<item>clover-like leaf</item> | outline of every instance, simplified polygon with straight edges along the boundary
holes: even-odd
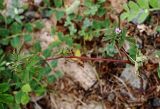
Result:
[[[137,23],[139,24],[144,22],[148,16],[149,14],[149,5],[148,0],[143,0],[145,1],[141,0],[138,0],[137,3],[136,3],[132,1],[131,0],[128,4],[124,4],[123,7],[126,12],[123,12],[120,17],[122,21],[123,20],[127,19],[128,21],[132,21],[132,22],[137,24]],[[146,3],[143,3],[144,2]]]
[[[131,1],[128,3],[128,5],[130,9],[130,11],[138,11],[140,8],[135,2]]]
[[[145,21],[149,14],[149,13],[148,9],[144,9],[146,10],[143,10],[143,12],[139,17],[137,22],[140,23],[144,22]]]
[[[21,44],[19,36],[14,37],[12,40],[11,38],[11,43],[12,47],[16,48],[19,47],[20,43]]]
[[[23,93],[24,92],[20,91],[16,93],[15,98],[16,103],[19,104],[21,103],[21,98],[23,94]]]
[[[137,0],[138,5],[142,8],[144,9],[148,9],[149,7],[149,1],[147,0]]]
[[[12,95],[8,94],[0,94],[0,103],[12,103],[14,99]]]
[[[54,3],[56,7],[61,7],[63,4],[63,0],[54,0]]]
[[[125,20],[128,16],[128,14],[129,13],[125,12],[121,14],[120,17],[121,20]]]
[[[0,93],[5,92],[9,90],[9,84],[7,83],[1,83],[0,86]]]
[[[28,94],[23,92],[21,98],[21,103],[24,105],[28,103],[30,99],[28,95]]]
[[[113,57],[117,52],[116,48],[115,48],[113,43],[112,43],[108,45],[107,46],[105,49],[106,52],[108,56],[109,56]]]
[[[32,89],[31,88],[29,84],[26,84],[22,86],[22,91],[28,93],[29,91],[30,93]]]
[[[29,34],[25,34],[24,37],[24,41],[27,42],[31,41],[32,40],[32,36]]]
[[[160,1],[158,0],[149,0],[149,3],[151,7],[156,8],[160,8]]]

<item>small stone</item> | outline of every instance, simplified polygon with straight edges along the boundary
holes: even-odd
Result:
[[[135,73],[135,67],[133,66],[127,66],[123,71],[120,77],[121,77],[122,81],[123,80],[132,87],[137,89],[141,89],[141,85],[143,85],[143,90],[145,90],[147,86],[147,80],[145,76],[146,75],[141,74],[139,77],[139,75]],[[142,79],[142,81],[141,81],[141,77]],[[144,83],[140,83],[142,82],[143,82]]]
[[[28,17],[35,17],[36,12],[34,11],[29,11],[25,13],[25,16]]]
[[[103,109],[104,107],[102,103],[97,103],[99,102],[95,103],[97,102],[90,102],[90,103],[86,105],[78,106],[78,108],[76,109]]]
[[[94,85],[97,80],[96,73],[97,75],[97,73],[94,67],[88,63],[83,63],[83,66],[80,65],[76,62],[72,62],[66,61],[63,59],[59,59],[59,61],[57,69],[58,70],[62,72],[65,72],[65,75],[69,76],[74,82],[78,82],[80,85],[80,86],[86,90],[87,90]]]
[[[152,102],[151,103],[153,107],[160,107],[160,98],[156,98],[152,99]]]
[[[43,1],[41,0],[34,0],[34,5],[38,5],[36,6],[41,5],[39,4]]]
[[[110,93],[107,98],[108,101],[113,102],[114,98],[115,98],[115,94],[114,93]]]

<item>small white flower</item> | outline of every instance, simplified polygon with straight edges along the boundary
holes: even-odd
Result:
[[[7,66],[8,66],[12,63],[7,62],[6,65]]]
[[[14,8],[14,13],[17,14],[19,13],[17,8]]]
[[[119,34],[123,31],[119,28],[116,28],[115,31],[116,34]]]

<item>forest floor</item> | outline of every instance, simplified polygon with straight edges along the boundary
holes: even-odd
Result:
[[[89,59],[81,59],[59,58],[58,61],[58,65],[51,73],[58,69],[64,73],[56,82],[48,85],[48,92],[44,96],[38,97],[33,96],[30,103],[27,104],[27,109],[160,109],[160,80],[157,75],[158,64],[160,60],[153,56],[155,51],[160,49],[160,33],[156,33],[155,27],[160,24],[160,13],[152,14],[150,22],[146,22],[143,24],[138,25],[133,23],[129,23],[125,21],[119,23],[119,16],[123,9],[121,5],[127,1],[125,0],[107,0],[105,6],[107,9],[107,13],[104,18],[95,18],[101,20],[108,18],[112,22],[118,22],[121,28],[126,28],[127,32],[127,35],[137,38],[137,43],[140,49],[144,56],[147,56],[148,60],[144,62],[142,66],[139,69],[139,74],[136,74],[135,71],[136,70],[134,65],[121,62],[113,62],[105,61],[101,60],[101,55],[98,48],[100,48],[104,45],[102,37],[97,37],[90,41],[86,41],[85,43],[80,39],[76,39],[73,41],[82,45],[86,47],[81,50],[81,56],[86,56],[91,58]],[[44,29],[35,33],[35,40],[39,39],[43,50],[53,41],[53,37],[49,34],[53,25],[55,25],[58,30],[64,33],[69,32],[63,24],[65,22],[55,20],[55,15],[47,19],[40,17],[35,18],[37,19],[41,18],[45,25]],[[111,59],[127,59],[125,56],[125,49],[127,49],[127,42],[126,44],[126,48],[122,49],[117,47],[120,51]],[[100,58],[100,62],[98,61],[92,60],[91,57]],[[65,5],[70,5],[71,0],[66,0]],[[31,12],[35,11],[33,7],[30,11]],[[55,40],[57,40],[55,35]]]

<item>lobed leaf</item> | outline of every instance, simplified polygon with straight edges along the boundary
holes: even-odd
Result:
[[[149,9],[149,0],[137,0],[137,2],[140,7],[141,8],[145,9]]]
[[[1,93],[5,92],[9,90],[9,84],[7,83],[0,83],[0,93]]]
[[[151,7],[156,8],[160,8],[160,1],[158,0],[149,0],[149,3]]]

